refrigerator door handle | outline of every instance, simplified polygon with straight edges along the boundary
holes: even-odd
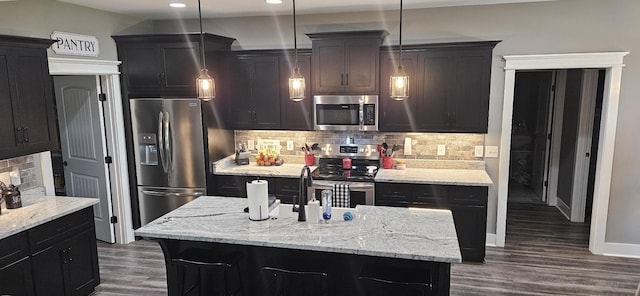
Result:
[[[165,148],[165,144],[164,140],[163,131],[164,119],[163,112],[159,112],[158,119],[158,125],[157,129],[159,149],[161,160],[162,167],[164,172],[167,173],[166,157]]]
[[[165,112],[165,128],[163,136],[165,137],[165,146],[167,158],[167,171],[172,171],[173,169],[173,151],[171,143],[172,143],[171,126],[170,124],[171,122],[170,114],[167,112]]]
[[[203,193],[201,192],[187,193],[164,192],[160,191],[146,190],[141,191],[146,195],[153,196],[161,196],[166,197],[164,196],[177,197],[192,197],[190,196],[198,197],[203,195]]]

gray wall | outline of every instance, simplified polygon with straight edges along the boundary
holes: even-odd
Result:
[[[616,141],[606,242],[640,244],[639,220],[640,212],[640,156],[636,155],[640,148],[640,139],[637,135],[637,127],[640,123],[636,114],[640,107],[640,101],[636,99],[640,91],[640,59],[635,51],[640,51],[640,39],[637,34],[640,23],[640,0],[562,0],[549,2],[411,10],[405,12],[403,31],[404,43],[488,40],[503,40],[495,49],[492,69],[489,129],[486,139],[486,145],[500,145],[504,82],[504,61],[500,58],[505,55],[584,52],[621,51],[632,52],[624,60],[626,66],[623,71],[618,127]],[[224,18],[205,21],[205,31],[212,33],[237,38],[235,46],[246,49],[263,48],[292,47],[291,17],[275,17]],[[342,30],[387,29],[391,34],[387,41],[396,44],[398,36],[398,12],[364,12],[347,14],[301,15],[298,20],[299,44],[303,47],[310,47],[310,41],[303,33]],[[495,233],[497,192],[493,188],[490,192],[488,230]],[[180,25],[173,21],[154,22],[154,32],[182,32]],[[498,179],[498,159],[487,159],[487,170],[495,183]],[[195,21],[184,22],[188,31],[198,31]]]
[[[152,32],[151,22],[140,23],[144,21],[139,18],[120,15],[52,0],[20,0],[18,1],[0,2],[0,34],[44,38],[50,38],[52,31],[59,31],[96,36],[99,42],[100,50],[99,56],[91,59],[112,60],[117,60],[116,46],[110,36],[120,32],[137,33]],[[57,56],[49,49],[49,57]],[[76,56],[59,56],[69,58],[84,58]],[[135,30],[127,29],[135,25]]]

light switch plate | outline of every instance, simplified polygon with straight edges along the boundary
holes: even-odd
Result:
[[[404,139],[403,152],[404,155],[411,155],[412,153],[412,147],[411,138],[408,138],[408,137]]]
[[[445,145],[437,145],[437,155],[440,156],[444,156],[445,154]]]
[[[21,181],[20,172],[17,168],[15,168],[10,172],[10,176],[11,184],[17,186],[21,185]]]
[[[486,146],[485,149],[486,150],[485,157],[490,158],[498,158],[498,146]]]
[[[247,150],[249,150],[250,151],[255,149],[255,145],[253,140],[248,140],[247,143]]]
[[[477,157],[483,157],[484,155],[484,147],[482,146],[475,146],[475,151],[474,156]]]
[[[289,140],[287,142],[287,151],[292,151],[294,150],[294,146],[293,141]]]

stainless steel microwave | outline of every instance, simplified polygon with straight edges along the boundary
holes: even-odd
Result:
[[[361,131],[378,131],[378,111],[379,113],[378,95],[323,95],[321,96],[314,96],[314,116],[315,114],[314,127],[315,130],[331,130],[346,131],[350,130]]]

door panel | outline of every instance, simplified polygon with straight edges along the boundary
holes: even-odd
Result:
[[[280,95],[281,117],[281,128],[288,130],[314,130],[312,108],[313,97],[311,95],[311,57],[308,55],[298,57],[298,65],[300,69],[300,73],[305,77],[305,99],[297,102],[290,100],[289,95],[288,80],[292,73],[295,61],[293,56],[280,57],[280,79],[281,91]]]
[[[254,58],[253,69],[254,73],[252,81],[252,104],[255,115],[255,128],[262,129],[276,129],[280,127],[280,76],[278,60],[277,56]]]
[[[549,140],[547,136],[550,100],[552,77],[552,72],[542,72],[538,74],[539,79],[537,115],[534,133],[533,146],[532,188],[541,201],[546,201],[546,192],[544,184],[547,165],[546,164],[548,157],[547,153]]]
[[[252,124],[252,119],[251,92],[251,82],[253,78],[251,75],[252,62],[244,60],[235,60],[231,65],[229,73],[230,73],[229,83],[231,92],[229,100],[229,104],[231,116],[229,120],[232,127],[236,129],[249,129]]]
[[[560,160],[558,178],[558,184],[557,195],[567,206],[571,207],[571,200],[573,192],[574,174],[576,146],[578,129],[579,111],[582,82],[582,69],[567,70],[567,78],[565,95],[564,108],[561,145],[560,150]]]
[[[313,94],[342,92],[344,89],[344,66],[345,59],[344,46],[344,42],[341,41],[337,42],[324,42],[320,45],[315,46],[313,49],[313,53],[314,82],[313,86],[315,91]]]
[[[70,259],[68,262],[68,269],[69,275],[68,279],[69,285],[68,287],[70,295],[90,295],[99,281],[99,271],[97,261],[93,258],[97,258],[97,249],[95,241],[92,237],[94,235],[90,228],[68,240],[66,248]]]
[[[173,99],[171,100],[163,100],[163,108],[167,115],[168,133],[167,137],[169,141],[167,148],[169,187],[173,187],[190,188],[195,187],[202,188],[206,187],[204,151],[202,123],[201,101],[197,99],[181,100],[183,99]]]
[[[180,87],[185,88],[191,87],[195,91],[195,81],[198,76],[200,65],[199,67],[200,55],[199,50],[196,46],[197,44],[192,45],[186,44],[181,44],[177,45],[168,45],[163,47],[162,50],[164,65],[163,74],[164,72],[164,81],[165,87],[170,88]]]
[[[379,54],[378,42],[377,40],[371,41],[355,41],[347,42],[346,47],[346,55],[348,59],[345,68],[345,87],[347,93],[364,94],[376,93],[377,75],[376,76],[379,61],[378,52]]]
[[[436,52],[426,53],[421,54],[421,63],[423,80],[421,90],[421,99],[419,103],[416,116],[419,123],[423,130],[430,131],[446,131],[449,127],[449,117],[447,105],[447,101],[449,96],[449,87],[452,68],[451,55],[445,52],[440,53]]]
[[[29,296],[34,295],[34,287],[32,282],[31,267],[31,263],[28,257],[23,258],[23,259],[6,266],[0,267],[0,278],[2,282],[0,286],[0,295],[12,295]]]
[[[67,164],[65,168],[65,179],[68,184],[67,194],[71,196],[82,197],[99,198],[100,203],[94,206],[94,217],[96,225],[96,238],[111,243],[115,242],[115,228],[109,221],[112,215],[110,191],[108,186],[109,182],[108,169],[105,163],[105,148],[103,128],[103,120],[97,95],[96,77],[92,76],[58,76],[54,78],[62,153],[63,159]]]
[[[138,186],[138,199],[140,207],[140,216],[141,226],[142,226],[173,210],[193,200],[198,197],[206,194],[206,188],[170,188],[148,187],[142,187]]]
[[[127,80],[129,87],[142,87],[159,89],[161,85],[160,77],[158,76],[159,72],[157,68],[156,57],[156,46],[153,44],[141,44],[124,47],[124,52],[125,58],[122,59],[127,62],[122,64],[127,68],[126,72],[128,74],[124,76]]]
[[[62,251],[63,247],[62,243],[60,243],[49,247],[31,256],[31,262],[34,267],[33,272],[34,281],[35,283],[36,295],[64,295],[65,289],[65,285],[64,268]]]
[[[398,59],[397,51],[383,54],[381,61],[380,91],[381,111],[382,111],[380,124],[383,131],[417,131],[416,118],[416,114],[422,114],[416,111],[417,102],[421,99],[418,96],[419,90],[417,70],[418,71],[418,53],[403,53],[402,58],[402,65],[404,70],[409,76],[409,98],[401,101],[397,101],[390,98],[390,77],[397,71]]]
[[[166,170],[166,155],[164,152],[163,131],[160,127],[160,115],[163,111],[162,101],[157,99],[130,99],[132,131],[134,148],[137,184],[149,186],[168,186],[168,174]]]
[[[19,145],[17,138],[20,134],[16,135],[16,128],[18,127],[15,116],[18,114],[18,108],[12,101],[10,85],[11,84],[10,79],[6,52],[0,48],[0,110],[5,110],[0,118],[0,139],[4,139],[0,143],[0,157],[6,153],[15,151]]]
[[[485,87],[485,82],[489,80],[483,78],[489,75],[490,66],[484,65],[487,61],[482,51],[475,50],[470,52],[464,51],[458,52],[454,62],[453,76],[451,81],[456,81],[452,89],[453,94],[449,102],[450,122],[454,131],[465,132],[477,132],[481,127],[486,133],[487,123],[487,119],[488,101],[482,99],[488,97],[488,87]],[[487,94],[484,94],[485,90]]]

